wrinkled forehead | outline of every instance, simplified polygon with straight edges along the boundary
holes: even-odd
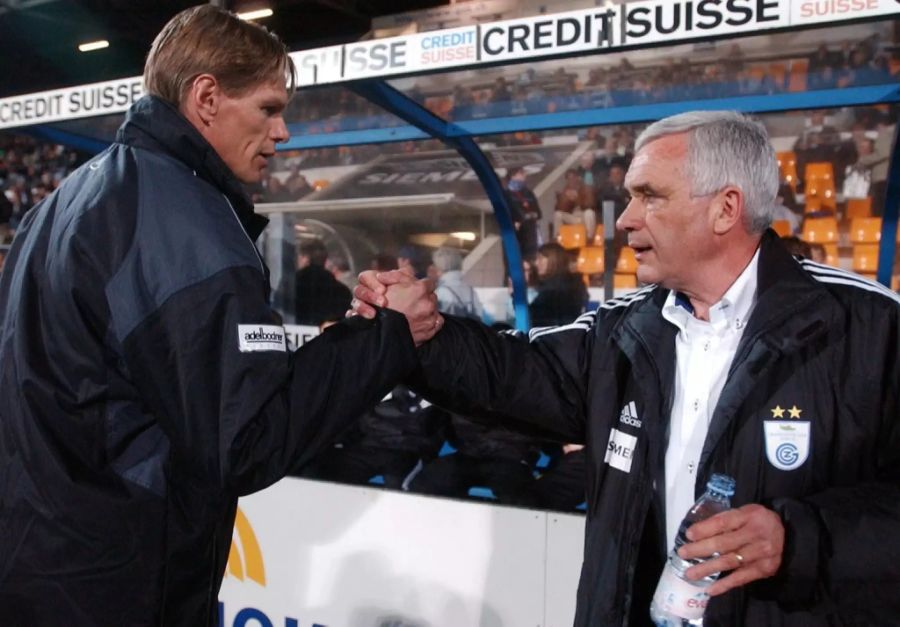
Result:
[[[649,141],[639,149],[632,160],[625,178],[625,184],[630,187],[645,184],[651,179],[678,177],[686,176],[686,169],[689,145],[689,137],[687,133],[679,133],[659,137]]]

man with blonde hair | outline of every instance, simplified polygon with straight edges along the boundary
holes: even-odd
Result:
[[[112,146],[77,171],[23,220],[0,282],[0,608],[3,627],[216,625],[218,592],[228,558],[238,497],[266,487],[319,451],[415,367],[414,344],[430,336],[441,322],[425,284],[416,284],[397,302],[408,317],[387,311],[372,323],[340,323],[295,353],[289,353],[283,327],[269,305],[268,272],[253,243],[267,222],[254,209],[241,184],[258,182],[277,144],[289,138],[283,115],[293,84],[294,67],[282,43],[265,29],[207,4],[177,14],[156,38],[145,65],[146,96],[132,107]]]

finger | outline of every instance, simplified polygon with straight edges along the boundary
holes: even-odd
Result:
[[[409,283],[412,276],[403,270],[392,270],[387,272],[380,272],[375,275],[376,280],[385,286],[401,283]]]
[[[373,307],[364,302],[354,298],[351,302],[352,311],[361,316],[367,319],[373,319],[377,313]]]
[[[694,524],[687,530],[686,535],[689,541],[693,542],[725,533],[743,526],[747,515],[740,509],[730,509]]]
[[[413,268],[410,266],[404,266],[403,268],[399,268],[395,271],[390,272],[400,272],[407,275],[408,277],[415,278],[415,274]]]
[[[356,302],[384,307],[387,303],[387,299],[386,296],[371,289],[359,283],[352,292]]]
[[[380,294],[386,292],[386,287],[379,279],[376,272],[371,270],[367,270],[358,275],[358,283]]]
[[[688,543],[679,548],[678,555],[683,559],[704,559],[719,555],[724,555],[730,552],[734,552],[758,540],[750,529],[742,528],[740,529],[695,542]]]
[[[694,580],[698,580],[713,574],[735,570],[739,568],[749,566],[750,561],[741,551],[735,551],[724,554],[719,557],[709,559],[699,564],[688,569],[685,573],[688,579]],[[744,559],[742,560],[737,557],[739,553]]]

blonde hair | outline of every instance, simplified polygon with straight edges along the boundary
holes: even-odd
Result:
[[[145,91],[176,106],[180,106],[194,78],[201,74],[208,73],[214,76],[228,95],[238,97],[256,85],[284,80],[290,94],[295,90],[295,66],[285,46],[275,35],[259,25],[241,20],[233,14],[211,5],[201,5],[180,12],[168,22],[154,40],[147,58],[143,76]]]

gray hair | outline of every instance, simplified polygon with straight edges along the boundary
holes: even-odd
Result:
[[[667,135],[689,132],[688,171],[692,184],[692,195],[699,196],[714,194],[730,184],[740,188],[744,195],[745,225],[750,232],[761,233],[771,224],[779,181],[779,173],[774,151],[765,128],[760,122],[735,111],[697,111],[683,113],[662,119],[648,126],[638,137],[635,144],[636,151],[654,139]]]
[[[462,269],[462,256],[458,250],[447,247],[439,247],[433,254],[432,259],[435,266],[440,272],[448,272]]]

